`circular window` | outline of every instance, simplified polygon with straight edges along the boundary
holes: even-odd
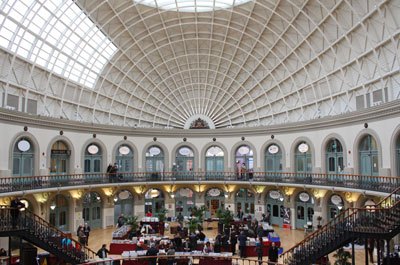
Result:
[[[182,147],[184,148],[179,149],[179,154],[183,155],[184,156],[189,156],[191,152],[192,151],[188,148],[186,147]]]
[[[130,197],[130,193],[127,191],[121,191],[118,196],[120,198],[118,199],[124,200],[129,198]]]
[[[93,144],[89,146],[88,147],[87,149],[88,153],[89,153],[93,155],[98,153],[99,151],[99,150],[98,146],[97,146]]]
[[[309,150],[309,146],[305,143],[303,143],[299,145],[298,148],[299,152],[304,153],[305,153]]]
[[[302,202],[306,202],[309,201],[310,197],[308,193],[303,192],[299,194],[299,198]]]
[[[125,155],[129,154],[130,152],[130,148],[127,146],[120,146],[119,151],[120,154]]]
[[[243,146],[239,148],[238,151],[240,154],[244,155],[249,153],[250,151],[249,147],[247,146]]]
[[[340,196],[338,195],[332,195],[331,200],[331,201],[334,205],[338,205],[342,203],[342,200]]]
[[[275,154],[279,152],[279,147],[276,145],[271,145],[270,147],[269,145],[268,152],[271,154]]]
[[[218,189],[215,188],[211,189],[208,191],[208,195],[212,197],[216,197],[220,195],[221,193],[222,192]]]
[[[160,148],[156,147],[151,147],[149,150],[150,155],[152,156],[159,155],[161,152]]]
[[[25,152],[29,150],[30,148],[30,143],[26,140],[22,140],[18,142],[17,147],[18,145],[18,150],[22,151],[20,152]]]
[[[281,196],[280,192],[276,190],[271,190],[269,193],[270,198],[275,199],[279,199]]]

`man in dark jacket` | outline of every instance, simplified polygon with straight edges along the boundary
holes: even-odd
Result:
[[[238,236],[236,232],[237,231],[232,230],[231,234],[230,235],[230,240],[232,255],[235,255],[236,251],[236,246],[238,238]]]
[[[242,258],[246,258],[245,251],[246,244],[247,238],[247,236],[246,236],[244,231],[242,231],[239,236],[238,238],[239,244],[240,257]]]
[[[271,265],[274,265],[278,260],[278,248],[275,244],[275,242],[272,242],[268,252],[268,259],[269,263],[267,264]]]
[[[153,256],[155,257],[150,258],[148,259],[149,261],[148,265],[156,265],[157,263],[157,257],[156,257],[158,253],[159,252],[154,243],[152,243],[146,253],[146,256]]]
[[[20,201],[20,198],[16,197],[15,199],[11,201],[10,205],[11,209],[10,211],[12,220],[12,227],[15,228],[17,226],[20,213],[20,209],[25,208],[25,204]]]
[[[101,258],[107,258],[107,253],[108,255],[109,251],[108,249],[107,251],[106,244],[103,244],[102,247],[103,248],[101,248],[97,251],[96,255]]]

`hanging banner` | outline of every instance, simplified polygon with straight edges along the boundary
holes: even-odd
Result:
[[[291,219],[290,212],[290,208],[286,207],[281,208],[283,209],[283,228],[288,228],[290,229],[291,227],[290,222],[291,224],[290,219]]]

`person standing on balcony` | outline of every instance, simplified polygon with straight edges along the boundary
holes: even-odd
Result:
[[[242,163],[241,167],[240,171],[241,169],[241,179],[246,179],[247,172],[247,168],[245,163]]]
[[[237,162],[236,160],[235,170],[235,174],[237,179],[240,179],[240,173],[241,165],[239,159]]]

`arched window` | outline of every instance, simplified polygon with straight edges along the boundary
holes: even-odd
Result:
[[[400,134],[397,139],[396,148],[396,156],[395,154],[396,159],[397,171],[397,176],[400,176]]]
[[[146,172],[151,172],[155,174],[160,173],[164,171],[164,153],[162,149],[160,147],[156,146],[150,146],[146,152]]]
[[[68,231],[69,229],[68,225],[69,213],[68,199],[63,195],[59,194],[57,194],[50,204],[50,216],[49,220],[50,224],[54,226],[63,231]]]
[[[225,202],[225,194],[221,189],[217,188],[210,188],[205,194],[205,202],[207,210],[205,213],[205,217],[207,218],[211,218],[216,217],[216,213],[219,208],[224,208]]]
[[[87,146],[85,151],[84,166],[84,172],[87,173],[98,173],[102,172],[102,149],[97,144],[93,143],[92,143]]]
[[[331,139],[328,143],[326,149],[326,173],[336,174],[342,172],[344,168],[343,155],[343,148],[341,142],[337,139]]]
[[[162,191],[158,189],[153,188],[148,190],[145,194],[145,213],[152,212],[153,217],[157,217],[159,212],[161,212],[161,210],[165,208],[165,202],[164,195]]]
[[[218,146],[212,146],[207,149],[205,162],[206,174],[207,179],[211,179],[213,177],[217,177],[219,172],[221,174],[224,170],[224,151]]]
[[[266,148],[265,153],[265,171],[268,172],[282,172],[282,153],[281,149],[278,145],[274,144],[271,144]]]
[[[241,209],[245,216],[249,214],[254,214],[254,212],[255,198],[253,193],[247,189],[243,188],[240,188],[235,195],[235,197],[236,213],[238,213]]]
[[[190,216],[192,209],[195,205],[195,198],[194,193],[191,189],[187,188],[181,188],[174,193],[175,205],[175,215],[178,215],[179,212],[181,212],[183,217],[184,216]]]
[[[340,212],[344,206],[344,202],[341,196],[337,194],[332,194],[328,202],[328,221],[329,221],[335,218]]]
[[[281,191],[277,190],[270,190],[267,195],[266,198],[267,207],[266,208],[266,213],[269,218],[270,224],[273,225],[277,225],[281,227],[283,225],[284,211],[284,197]]]
[[[34,170],[35,166],[34,155],[34,148],[30,139],[24,137],[19,139],[18,139],[14,146],[13,153],[13,167],[12,171],[14,176],[33,176],[35,171]]]
[[[182,146],[177,150],[176,155],[176,171],[181,172],[186,172],[193,171],[194,163],[194,153],[192,149],[190,147],[186,146]]]
[[[295,167],[296,173],[311,173],[312,171],[312,156],[311,151],[308,144],[305,142],[301,142],[297,147],[295,151]]]
[[[82,202],[83,211],[82,213],[84,221],[88,223],[91,228],[101,228],[102,224],[101,214],[102,202],[100,195],[96,192],[87,192],[83,197],[83,204]]]
[[[313,197],[308,194],[307,192],[303,191],[298,194],[296,198],[296,228],[305,228],[308,224],[306,223],[311,222],[312,224],[314,212],[314,201]]]
[[[68,146],[64,141],[59,140],[54,143],[51,148],[51,152],[50,173],[53,174],[67,174],[69,169],[69,163],[70,159],[71,151]]]
[[[132,150],[128,145],[122,144],[117,148],[116,153],[115,162],[117,163],[118,167],[118,172],[121,173],[126,173],[133,172],[133,161],[134,155]]]
[[[374,138],[370,135],[366,135],[361,141],[359,147],[359,165],[360,173],[361,175],[372,176],[378,176],[379,172],[378,153],[377,143],[376,142]]]
[[[253,151],[250,146],[246,145],[241,145],[236,149],[235,156],[235,166],[234,166],[236,174],[240,179],[247,179],[248,175],[252,173],[254,164],[253,155]]]
[[[134,198],[131,192],[127,190],[123,190],[114,196],[114,223],[117,223],[118,218],[122,213],[125,217],[129,216],[133,216],[134,214]]]

